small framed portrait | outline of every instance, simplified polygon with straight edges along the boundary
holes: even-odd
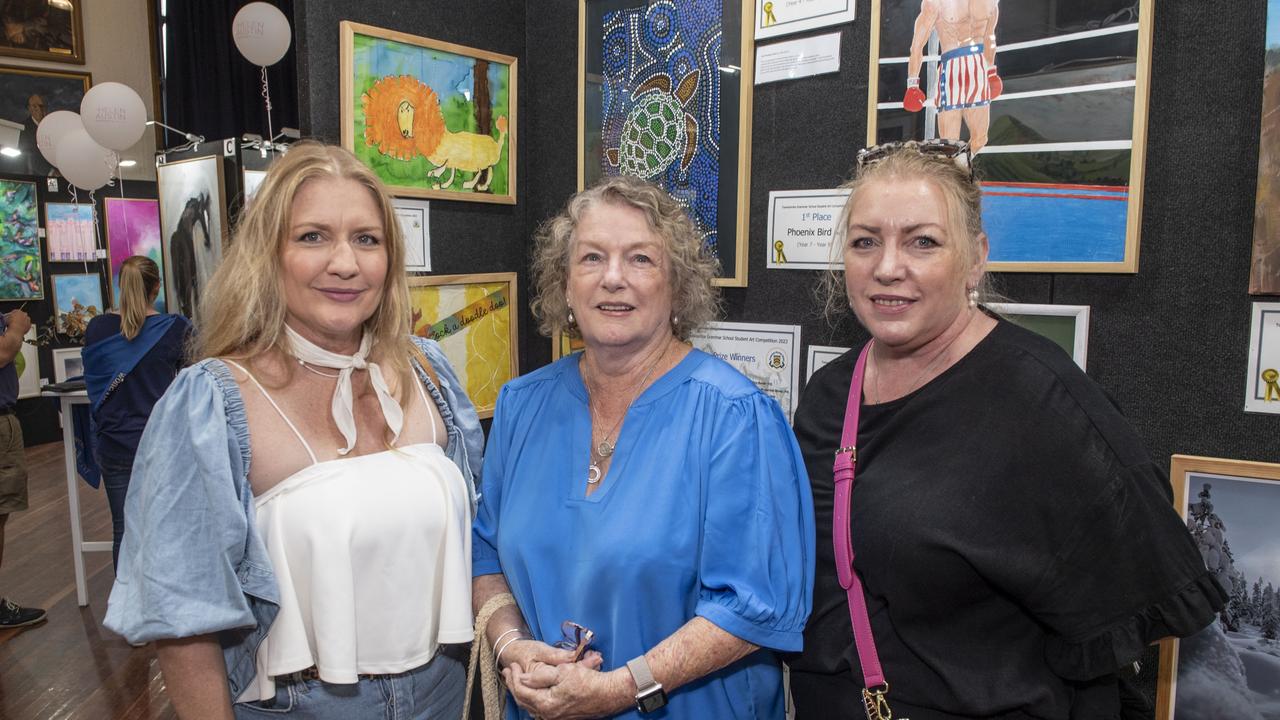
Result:
[[[54,365],[54,379],[55,383],[61,383],[73,378],[83,376],[83,364],[81,356],[82,347],[72,347],[70,348],[60,348],[52,350],[52,357]]]

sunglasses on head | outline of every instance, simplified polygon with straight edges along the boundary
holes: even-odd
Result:
[[[901,150],[912,150],[922,155],[952,161],[968,174],[970,180],[974,179],[971,153],[967,142],[958,140],[940,139],[919,141],[914,140],[902,141],[894,141],[875,145],[859,151],[857,155],[857,164],[860,169],[882,160]]]

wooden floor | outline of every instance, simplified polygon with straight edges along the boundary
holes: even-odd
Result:
[[[140,720],[176,718],[163,689],[153,648],[133,648],[101,625],[113,577],[109,552],[96,552],[85,555],[89,606],[78,608],[75,588],[62,443],[55,443],[28,448],[30,508],[10,516],[6,529],[4,560],[0,572],[0,594],[24,605],[46,608],[48,621],[22,630],[0,631],[0,720]],[[78,481],[85,540],[111,540],[110,519],[105,494]]]

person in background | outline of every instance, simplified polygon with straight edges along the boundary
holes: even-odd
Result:
[[[182,371],[156,407],[140,442],[127,501],[119,567],[104,624],[133,642],[155,642],[168,694],[181,719],[277,717],[358,720],[459,718],[466,676],[457,647],[471,641],[470,532],[483,440],[477,415],[437,342],[409,336],[410,304],[400,226],[383,183],[349,151],[315,142],[301,142],[273,164],[202,301],[196,364]]]
[[[118,563],[119,550],[124,531],[124,505],[135,455],[142,433],[153,408],[185,363],[192,325],[180,315],[159,313],[154,307],[161,288],[159,268],[151,258],[134,255],[123,261],[120,272],[120,297],[116,311],[96,316],[89,322],[85,332],[82,359],[94,430],[94,456],[101,472],[112,518],[113,540],[113,566]]]
[[[1173,506],[1166,471],[1149,457],[1141,439],[1105,393],[1053,342],[985,311],[987,239],[981,221],[981,194],[965,143],[934,141],[888,144],[862,150],[838,237],[844,276],[828,275],[827,309],[849,307],[873,339],[815,372],[803,391],[794,424],[813,487],[820,545],[813,615],[805,631],[805,651],[788,662],[799,720],[862,716],[864,685],[886,683],[893,716],[925,720],[1023,718],[1108,720],[1122,716],[1122,677],[1155,640],[1192,634],[1208,624],[1226,599]],[[851,495],[842,478],[853,467]]]
[[[483,492],[473,543],[474,604],[486,637],[516,699],[508,717],[637,717],[782,719],[784,712],[782,669],[776,652],[799,650],[813,582],[814,533],[811,501],[796,441],[778,404],[732,366],[689,345],[691,331],[714,318],[719,303],[711,281],[716,268],[683,207],[659,187],[632,177],[612,177],[570,199],[567,208],[538,233],[534,265],[537,289],[532,308],[544,333],[580,335],[586,349],[508,383],[501,391],[486,452]],[[599,653],[580,656],[587,645]]]
[[[21,351],[24,336],[32,324],[30,317],[21,308],[0,315],[0,564],[3,560],[5,525],[11,513],[28,509],[27,475],[22,429],[15,413],[19,385],[15,361]],[[21,607],[4,597],[0,597],[0,630],[31,625],[46,619],[44,609]]]

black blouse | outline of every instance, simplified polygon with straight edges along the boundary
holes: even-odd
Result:
[[[1072,706],[1091,701],[1079,688],[1137,660],[1149,643],[1165,635],[1189,635],[1208,624],[1227,597],[1205,569],[1198,551],[1172,505],[1171,489],[1164,471],[1150,460],[1139,437],[1102,391],[1054,343],[1002,320],[969,354],[916,392],[892,402],[862,406],[858,435],[858,462],[852,501],[852,545],[895,715],[924,720],[962,717],[1069,718]],[[817,524],[817,580],[803,654],[792,661],[792,687],[800,718],[861,717],[861,670],[853,643],[845,592],[837,582],[832,545],[833,453],[839,442],[856,349],[814,373],[801,398],[794,425],[812,482]]]

